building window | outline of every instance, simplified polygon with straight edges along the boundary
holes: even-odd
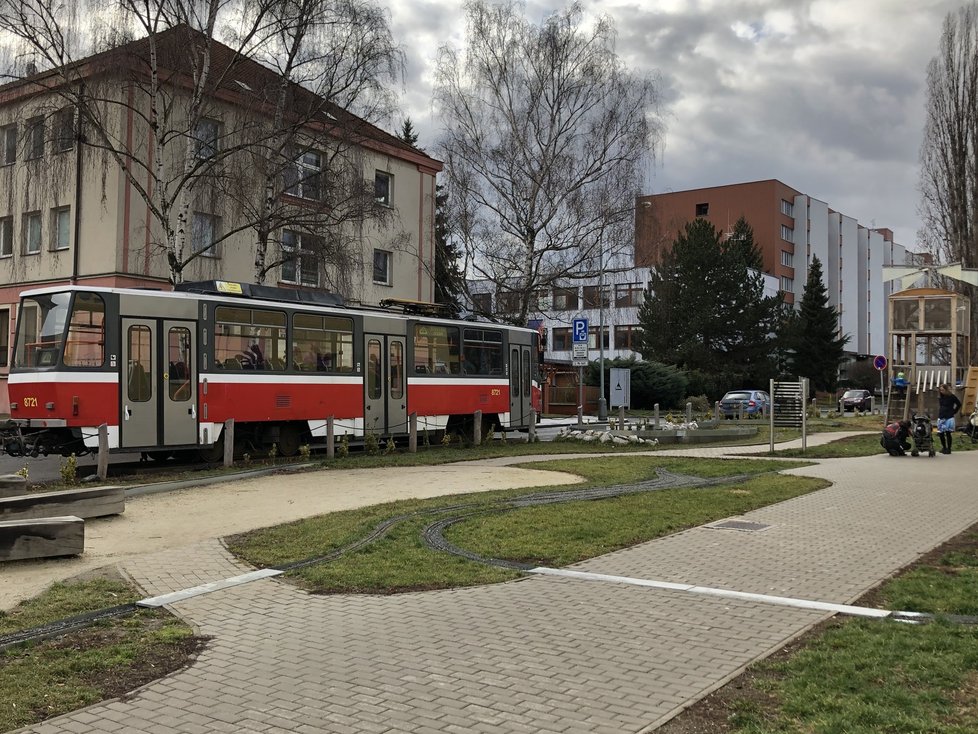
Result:
[[[8,308],[7,310],[0,310],[0,367],[7,367],[9,364],[9,350],[10,328],[10,312]]]
[[[220,226],[220,218],[211,214],[196,212],[193,215],[191,243],[193,252],[208,257],[220,258],[219,244],[215,243],[219,236]]]
[[[38,212],[33,212],[24,215],[24,250],[25,254],[38,254],[41,250],[41,235],[42,229],[41,224],[41,214]]]
[[[378,203],[384,206],[391,206],[392,196],[393,176],[388,173],[380,171],[375,171],[375,198]]]
[[[640,306],[642,302],[642,296],[644,289],[641,283],[625,283],[615,285],[615,306],[620,308],[625,307]]]
[[[378,249],[374,249],[373,254],[373,281],[375,284],[392,285],[392,275],[391,271],[392,253],[388,251]]]
[[[554,328],[552,331],[552,351],[570,351],[572,348],[571,344],[572,334],[570,328]]]
[[[482,293],[475,293],[471,294],[472,311],[487,315],[492,313],[491,293],[487,292]]]
[[[584,286],[583,290],[584,308],[589,309],[606,308],[610,306],[610,286],[603,286],[600,290],[600,295],[598,286]]]
[[[695,216],[708,216],[709,212],[709,202],[705,203],[699,203],[695,205]]]
[[[37,159],[44,155],[44,117],[35,117],[27,120],[27,159]]]
[[[288,283],[317,287],[319,282],[318,254],[321,250],[321,238],[288,230],[283,230],[281,243],[282,253],[281,281]]]
[[[318,201],[321,197],[322,155],[315,151],[307,151],[296,159],[295,163],[286,170],[286,177],[285,186],[287,194],[301,198]]]
[[[3,156],[1,165],[8,165],[12,164],[16,161],[17,143],[17,125],[13,124],[0,128],[0,143],[2,143],[2,154]]]
[[[793,217],[793,203],[787,200],[781,199],[781,213],[787,216]]]
[[[642,331],[641,327],[637,325],[626,325],[622,326],[615,326],[614,331],[614,340],[615,348],[619,350],[624,350],[639,351],[639,341]]]
[[[496,302],[498,310],[504,314],[517,314],[520,308],[520,298],[518,293],[513,291],[505,291],[501,290],[497,292]]]
[[[0,218],[0,257],[11,257],[13,254],[13,217]]]
[[[781,235],[782,239],[788,242],[794,242],[793,236],[794,234],[794,230],[786,225],[781,225]]]
[[[597,349],[599,348],[597,340],[598,339],[599,327],[590,327],[588,341],[589,349]],[[602,345],[605,350],[610,349],[609,334],[609,326],[604,326],[602,333]]]
[[[786,276],[780,276],[780,290],[783,292],[793,292],[793,279]]]
[[[74,110],[67,108],[58,112],[55,119],[55,123],[56,137],[54,142],[55,152],[64,152],[74,149],[75,139]]]
[[[555,311],[577,310],[578,306],[578,293],[577,288],[561,288],[555,287],[553,290],[553,297],[552,306]]]
[[[782,250],[781,253],[781,265],[787,267],[793,267],[793,254],[790,252]]]
[[[55,251],[68,249],[70,240],[70,207],[63,207],[61,208],[52,209],[51,216],[52,231],[51,250]]]
[[[220,130],[220,126],[218,122],[212,119],[206,118],[201,118],[197,123],[194,130],[194,136],[195,156],[199,159],[205,159],[215,156],[219,149],[218,144]]]

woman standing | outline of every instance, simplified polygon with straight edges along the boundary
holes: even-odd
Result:
[[[941,454],[950,454],[953,440],[953,433],[955,429],[955,415],[961,407],[961,401],[951,390],[949,384],[945,383],[939,386],[939,407],[937,427],[942,447]]]

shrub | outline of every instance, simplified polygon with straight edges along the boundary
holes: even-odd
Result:
[[[650,409],[658,402],[662,408],[681,405],[686,394],[687,378],[678,368],[658,362],[639,361],[633,358],[626,359],[619,358],[605,361],[607,399],[610,405],[610,395],[615,386],[610,384],[610,368],[630,369],[631,408],[640,409]],[[599,365],[593,361],[588,367],[585,383],[591,385],[600,384]]]
[[[350,451],[350,442],[348,434],[343,434],[340,438],[339,444],[336,448],[336,456],[343,458],[348,456]]]
[[[377,434],[371,432],[365,434],[364,441],[364,446],[365,452],[369,455],[373,455],[379,452],[379,442]]]
[[[66,458],[59,471],[64,483],[68,485],[72,485],[77,484],[77,456],[73,453]]]

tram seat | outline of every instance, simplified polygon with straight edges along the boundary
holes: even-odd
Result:
[[[426,365],[421,364],[417,365],[416,365],[415,369],[416,373],[420,374],[424,374],[428,373],[428,369]]]
[[[188,375],[187,365],[181,361],[179,362],[170,362],[170,380],[186,380]]]
[[[224,367],[227,369],[242,369],[242,363],[236,358],[230,357],[224,360]]]
[[[285,371],[285,363],[283,359],[276,357],[270,357],[267,362],[267,368],[272,370],[281,371]]]

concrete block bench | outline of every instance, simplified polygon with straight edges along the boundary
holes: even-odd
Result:
[[[84,548],[84,519],[73,516],[65,516],[12,521],[0,521],[0,562],[82,554]]]
[[[0,521],[9,520],[21,520],[50,517],[73,516],[86,519],[124,513],[125,505],[124,487],[106,487],[84,488],[29,494],[12,497],[0,498]]]
[[[27,493],[27,480],[22,476],[14,474],[8,475],[0,475],[0,498],[14,496],[22,495]]]

